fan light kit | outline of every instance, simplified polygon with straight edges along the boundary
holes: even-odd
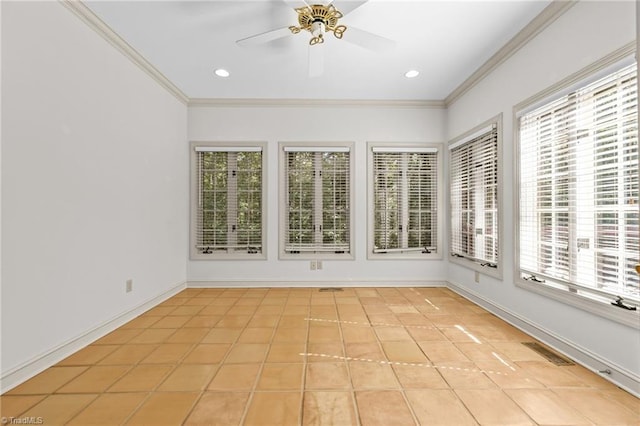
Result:
[[[343,17],[343,14],[335,8],[332,4],[328,5],[315,4],[294,9],[298,14],[298,18],[299,26],[290,26],[289,29],[293,34],[297,34],[304,30],[308,31],[313,35],[308,44],[313,45],[324,43],[324,32],[332,32],[337,39],[342,39],[344,33],[348,28],[344,25],[337,25],[339,19]]]

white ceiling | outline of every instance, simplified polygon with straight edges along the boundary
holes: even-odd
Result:
[[[395,41],[395,48],[382,52],[374,52],[350,43],[348,28],[342,41],[327,33],[324,45],[324,73],[318,77],[308,77],[309,33],[304,32],[257,46],[243,47],[236,44],[237,40],[274,29],[297,24],[297,15],[287,0],[217,1],[85,1],[86,5],[114,31],[190,98],[237,99],[410,100],[443,100],[544,9],[551,2],[547,0],[521,1],[510,0],[496,1],[370,0],[342,18],[339,23],[361,29]],[[215,77],[214,70],[218,68],[226,68],[232,75],[227,78]],[[334,0],[335,8],[350,8],[349,0]],[[404,73],[410,69],[420,70],[420,75],[412,79],[405,78]]]

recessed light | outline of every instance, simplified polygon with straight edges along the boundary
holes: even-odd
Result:
[[[406,78],[413,78],[418,76],[419,75],[419,71],[415,70],[410,70],[406,72],[405,75]]]
[[[230,72],[224,69],[220,68],[215,70],[215,73],[217,76],[225,78],[230,76]]]

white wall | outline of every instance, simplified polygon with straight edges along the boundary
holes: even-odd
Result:
[[[186,142],[186,107],[59,2],[2,2],[2,377],[6,377],[30,362],[184,282],[186,276],[188,165]],[[133,279],[134,291],[125,294],[125,280]]]
[[[448,269],[449,280],[512,312],[594,355],[636,375],[640,376],[640,341],[637,330],[521,289],[514,285],[514,213],[515,201],[513,192],[514,166],[513,106],[634,40],[635,36],[635,2],[579,2],[449,108],[447,135],[449,139],[461,134],[500,112],[504,114],[504,188],[504,246],[502,250],[505,278],[501,281],[483,276],[478,285],[474,282],[472,270],[450,263]]]
[[[413,142],[444,142],[444,110],[439,108],[420,108],[340,105],[342,106],[284,107],[189,107],[189,139],[193,141],[268,141],[268,202],[267,260],[241,263],[237,261],[189,261],[187,278],[191,284],[197,281],[219,281],[227,284],[268,281],[275,285],[307,285],[317,282],[332,280],[349,283],[368,282],[383,285],[401,281],[444,281],[446,277],[446,263],[441,260],[370,261],[366,257],[367,233],[367,166],[366,141]],[[323,261],[323,270],[310,271],[309,260],[278,260],[278,141],[355,141],[355,260]]]
[[[302,107],[296,108],[196,107],[188,109],[57,2],[1,2],[2,43],[1,248],[1,304],[2,344],[0,376],[4,377],[35,359],[188,280],[233,283],[270,281],[287,285],[303,285],[332,280],[346,282],[451,281],[594,354],[638,375],[640,346],[634,330],[521,289],[513,285],[513,143],[512,106],[632,40],[634,3],[588,2],[579,3],[445,111],[441,109],[362,107]],[[366,259],[366,141],[445,142],[502,111],[504,115],[504,280],[483,277],[475,284],[472,271],[445,261],[371,261]],[[232,261],[188,261],[188,141],[268,141],[268,260],[243,263]],[[355,261],[325,261],[322,271],[310,271],[308,261],[278,260],[277,141],[335,141],[356,142]],[[133,277],[135,290],[125,295],[124,282]]]

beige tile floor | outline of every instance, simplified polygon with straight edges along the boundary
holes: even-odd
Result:
[[[445,288],[360,288],[328,293],[310,288],[281,289],[187,289],[0,397],[2,417],[42,419],[45,425],[339,425],[596,425],[640,425],[640,400],[580,366],[557,367],[520,343],[533,339]]]

